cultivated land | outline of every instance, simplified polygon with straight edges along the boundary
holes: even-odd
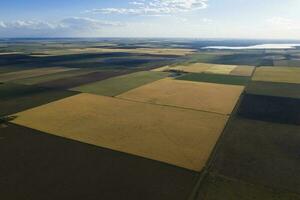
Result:
[[[19,79],[12,82],[26,85],[33,85],[51,81],[56,80],[83,75],[99,71],[101,70],[97,69],[77,69],[79,70],[74,70],[50,74],[39,76],[28,78],[23,79]]]
[[[217,74],[197,73],[188,73],[190,74],[182,75],[175,79],[179,80],[192,81],[197,82],[201,82],[216,83],[220,84],[237,85],[245,85],[250,81],[250,77],[240,76],[227,75]]]
[[[291,49],[243,50],[220,50],[202,49],[207,46],[250,46],[260,43],[256,41],[242,41],[236,40],[212,41],[173,39],[116,39],[0,39],[0,97],[0,199],[52,200],[57,199],[161,200],[298,200],[300,195],[299,130],[300,48]]]
[[[231,113],[238,99],[244,88],[245,87],[239,86],[234,86],[217,84],[205,83],[201,83],[185,81],[181,81],[169,79],[165,79],[158,81],[154,82],[130,91],[126,93],[119,95],[118,98],[126,99],[135,101],[180,107],[204,111],[217,113],[226,115]]]
[[[178,166],[197,171],[201,171],[205,164],[218,138],[222,131],[227,120],[226,116],[203,112],[132,102],[106,97],[88,94],[82,94],[19,113],[15,114],[16,118],[13,122],[17,124],[25,126],[56,135],[95,145],[136,155],[172,164]]]
[[[115,151],[59,137],[21,126],[9,124],[7,128],[0,129],[0,152],[1,162],[0,169],[1,173],[0,186],[0,193],[1,199],[29,199],[33,200],[74,199],[108,199],[119,200],[125,197],[129,199],[139,200],[142,198],[146,200],[158,199],[159,200],[179,200],[186,199],[189,195],[197,179],[197,173],[181,168]]]
[[[259,67],[261,68],[257,68],[253,77],[253,80],[256,81],[276,82],[291,83],[293,83],[300,84],[300,78],[299,80],[300,74],[300,68],[298,67]]]
[[[255,67],[251,66],[239,66],[237,67],[230,72],[230,75],[243,76],[248,76],[248,77],[252,76],[253,70],[254,72]]]
[[[104,81],[96,82],[91,84],[85,85],[79,86],[81,87],[74,88],[71,90],[77,91],[107,96],[115,96],[125,92],[132,89],[136,88],[140,86],[166,77],[170,75],[170,73],[161,72],[143,71],[126,75],[122,76],[118,76]]]
[[[18,71],[16,72],[12,72],[1,74],[0,75],[0,82],[6,82],[15,80],[20,79],[32,77],[55,73],[67,71],[72,70],[76,70],[71,68],[55,67],[51,67],[49,68],[39,68],[27,70]]]
[[[246,90],[247,93],[252,94],[270,96],[285,97],[296,98],[300,99],[300,84],[286,83],[263,82],[260,82],[252,81],[248,86]]]

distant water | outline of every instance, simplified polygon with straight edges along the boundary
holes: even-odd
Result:
[[[211,46],[205,47],[202,49],[224,49],[235,50],[252,49],[294,49],[298,46],[300,46],[300,44],[260,44],[262,45],[245,46],[236,47],[224,46]]]

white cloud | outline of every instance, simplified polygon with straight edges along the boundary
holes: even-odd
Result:
[[[70,18],[66,18],[59,21],[53,22],[48,22],[33,20],[20,20],[9,22],[0,22],[0,36],[9,37],[14,37],[23,36],[21,37],[30,36],[89,36],[94,34],[98,34],[100,32],[105,28],[109,27],[122,26],[122,24],[118,22],[114,22],[98,20],[89,18],[71,17]]]
[[[299,30],[300,28],[300,27],[297,22],[293,20],[288,18],[278,17],[274,17],[267,20],[268,25],[274,28],[274,29],[278,29],[280,30],[284,29],[291,30]]]
[[[208,3],[207,5],[208,0],[152,0],[147,2],[144,0],[140,0],[138,1],[130,2],[130,4],[134,6],[131,8],[105,8],[95,9],[87,11],[88,12],[94,13],[109,14],[125,14],[146,15],[165,15],[183,12],[186,12],[196,10],[204,9],[208,7]]]

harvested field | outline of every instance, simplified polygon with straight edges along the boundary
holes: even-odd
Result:
[[[51,88],[60,89],[67,89],[75,87],[86,84],[92,83],[98,81],[107,79],[112,77],[130,73],[130,71],[124,70],[114,70],[116,71],[110,70],[105,71],[93,72],[92,73],[66,78],[45,82],[38,84],[39,86]]]
[[[237,67],[230,72],[230,75],[245,76],[250,76],[248,77],[252,76],[253,70],[254,72],[255,67],[251,66],[239,66]]]
[[[198,110],[218,113],[221,114],[230,114],[239,98],[244,88],[245,87],[239,86],[223,85],[219,84],[203,83],[184,81],[173,80],[169,78],[157,81],[119,95],[118,98],[126,99],[135,101],[144,102],[155,104],[167,105]]]
[[[166,77],[170,75],[169,73],[161,72],[141,71],[143,72],[139,72],[121,76],[119,76],[102,81],[97,82],[86,85],[83,85],[76,88],[71,89],[77,91],[107,96],[115,96],[125,92],[132,89],[136,88],[140,86]]]
[[[300,133],[299,126],[282,124],[271,123],[267,122],[236,118],[230,121],[225,130],[224,136],[216,154],[216,158],[213,163],[213,170],[219,174],[255,184],[285,189],[292,192],[300,193],[300,170],[298,166],[300,165],[299,155]]]
[[[207,160],[217,140],[223,129],[228,117],[221,115],[203,112],[133,102],[121,100],[113,98],[89,94],[81,94],[58,101],[20,113],[14,114],[18,117],[12,122],[38,130],[71,139],[119,151],[144,157],[197,171],[201,171]]]
[[[243,98],[240,106],[238,111],[238,115],[242,117],[251,119],[258,120],[273,122],[277,123],[294,124],[300,125],[300,99],[298,99],[283,97],[266,96],[258,95],[246,94]]]
[[[267,82],[253,81],[247,86],[246,91],[247,93],[252,94],[269,96],[288,97],[292,98],[296,98],[300,99],[300,84],[283,83]]]
[[[63,79],[71,77],[79,76],[95,72],[99,71],[100,70],[86,69],[81,69],[83,70],[78,69],[78,70],[67,71],[58,73],[44,75],[42,76],[33,77],[31,78],[21,79],[14,81],[16,83],[28,85],[33,85],[51,81],[56,80]]]
[[[294,193],[287,192],[283,191],[279,191],[261,186],[250,184],[222,176],[220,176],[213,174],[209,174],[205,179],[200,189],[199,194],[197,200],[255,200],[253,199],[262,200],[272,200],[276,199],[277,200],[299,200],[300,196]]]
[[[25,70],[15,72],[11,72],[2,74],[0,74],[0,82],[5,82],[21,79],[38,76],[49,74],[73,70],[76,70],[71,68],[57,67],[50,67],[48,68],[40,68]]]
[[[190,192],[196,180],[197,174],[194,172],[162,163],[86,144],[43,133],[39,131],[16,125],[11,124],[6,128],[0,129],[0,152],[1,162],[0,169],[1,173],[0,186],[0,190],[1,198],[7,200],[17,199],[46,200],[74,199],[72,200],[93,199],[118,200],[126,198],[132,200],[151,200],[155,199],[160,200],[179,200],[186,199]]]
[[[213,66],[210,68],[204,71],[206,73],[221,74],[230,74],[236,67],[237,69],[237,66],[225,65],[216,65],[214,66]]]
[[[196,73],[191,73],[184,75],[177,78],[175,79],[180,80],[190,81],[199,82],[217,83],[219,84],[238,85],[246,85],[250,80],[250,78],[248,77],[242,76],[224,75],[220,74]]]
[[[253,77],[252,80],[257,81],[274,82],[293,83],[300,84],[300,68],[294,67],[261,67],[257,68]]]

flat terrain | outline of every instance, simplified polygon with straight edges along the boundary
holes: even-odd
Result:
[[[253,70],[254,72],[255,67],[251,66],[238,66],[230,72],[230,75],[244,76],[248,76],[248,77],[252,76]]]
[[[300,163],[299,157],[300,131],[299,126],[273,123],[237,118],[236,118],[228,123],[223,139],[217,152],[215,160],[213,164],[213,171],[219,174],[250,183],[265,186],[285,189],[292,192],[299,193],[300,191],[300,171],[299,167]]]
[[[79,76],[95,72],[99,71],[101,70],[91,69],[77,69],[79,70],[74,70],[62,72],[51,74],[44,75],[40,76],[32,77],[30,78],[20,79],[13,81],[15,83],[27,85],[33,85],[56,80],[68,78],[72,77]]]
[[[197,173],[155,161],[134,156],[106,149],[51,135],[35,130],[13,124],[9,124],[7,128],[0,129],[0,152],[1,162],[0,169],[1,173],[0,186],[0,193],[1,199],[46,200],[62,199],[87,200],[102,199],[117,200],[124,199],[139,200],[143,199],[148,200],[179,200],[186,199],[189,195],[197,178]]]
[[[71,68],[55,67],[52,67],[48,68],[41,68],[26,70],[19,71],[0,74],[0,82],[6,82],[15,80],[20,79],[32,77],[39,76],[47,74],[51,74],[66,71],[73,70],[75,70]]]
[[[218,176],[214,174],[209,174],[203,182],[203,188],[199,194],[197,200],[252,200],[256,199],[261,200],[299,200],[300,196],[296,194],[292,193],[286,191],[276,190],[269,188],[254,185],[239,181],[235,179],[230,179],[226,177],[222,176]]]
[[[220,84],[202,83],[186,81],[181,81],[169,79],[163,79],[127,92],[118,96],[118,98],[150,103],[157,104],[173,106],[198,110],[223,114],[230,114],[239,98],[244,88],[245,87],[240,86],[222,85]]]
[[[279,82],[288,83],[293,83],[300,84],[300,78],[299,80],[300,74],[300,68],[298,67],[261,67],[257,68],[253,77],[253,80],[256,81]]]
[[[97,82],[86,85],[83,85],[76,88],[71,89],[77,91],[107,96],[115,96],[125,92],[132,89],[136,88],[140,86],[166,77],[170,75],[170,73],[161,72],[144,71],[121,76],[119,76],[109,79],[102,81]]]
[[[282,83],[266,82],[256,81],[252,81],[248,86],[246,89],[246,92],[250,94],[262,95],[269,96],[285,97],[296,98],[300,99],[300,84]]]
[[[198,82],[219,83],[218,84],[238,85],[245,85],[250,81],[250,77],[240,76],[227,75],[217,74],[199,73],[190,73],[178,77],[177,80],[193,81]]]
[[[227,120],[226,116],[203,112],[133,102],[121,100],[113,98],[87,94],[81,94],[13,115],[17,117],[13,122],[18,124],[63,137],[99,146],[132,154],[168,163],[178,166],[197,171],[201,171],[205,164],[218,138],[222,131]]]
[[[98,81],[101,81],[113,77],[130,73],[130,71],[124,70],[104,70],[106,71],[101,71],[93,72],[86,74],[65,78],[44,82],[37,84],[38,86],[42,87],[58,89],[63,89],[61,90],[67,89],[91,83]]]
[[[218,66],[213,66],[210,68],[204,71],[206,73],[221,74],[229,74],[238,66],[222,65],[216,65]]]
[[[300,99],[289,98],[285,97],[266,96],[258,95],[246,94],[243,99],[240,106],[238,111],[238,115],[247,118],[257,120],[275,122],[277,123],[294,124],[300,125]]]

